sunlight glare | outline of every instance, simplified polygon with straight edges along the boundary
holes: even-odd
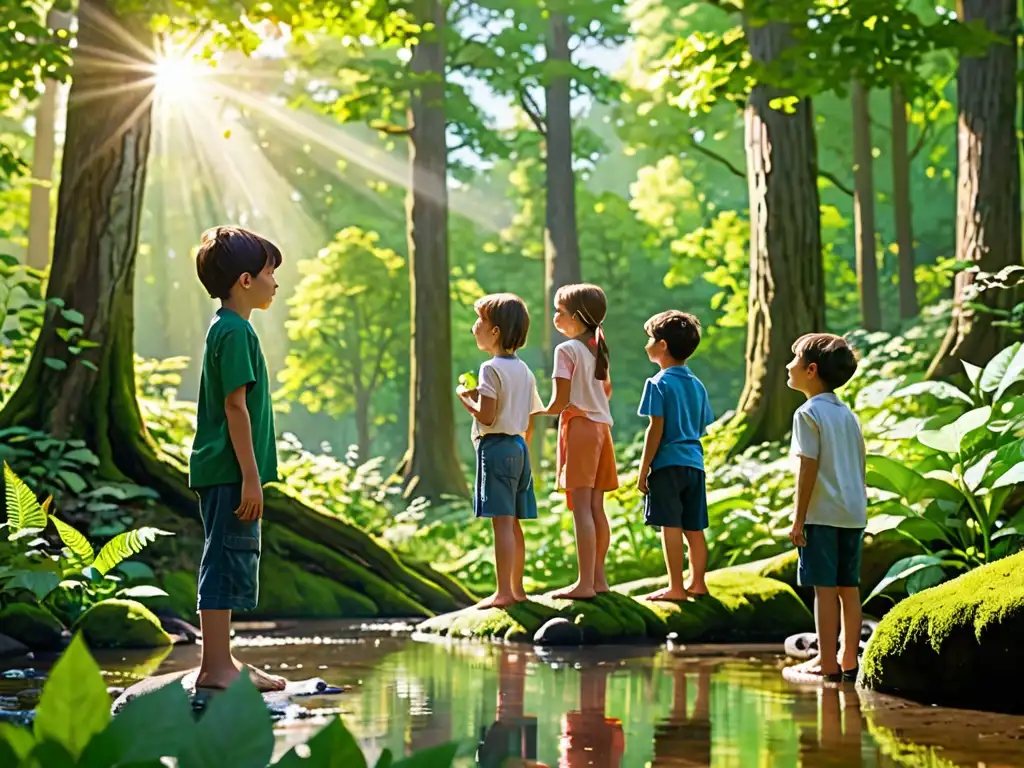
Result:
[[[158,59],[155,66],[156,87],[159,94],[174,99],[180,99],[191,93],[199,83],[208,73],[209,67],[200,66],[190,57],[169,56]]]

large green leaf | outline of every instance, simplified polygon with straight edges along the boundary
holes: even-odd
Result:
[[[942,583],[945,579],[945,575],[941,567],[935,565],[918,570],[908,577],[906,584],[908,595],[912,595],[931,587]]]
[[[10,723],[0,722],[0,743],[7,746],[11,755],[15,758],[9,765],[18,765],[32,750],[35,744],[35,739],[31,730]],[[0,765],[7,765],[5,760]]]
[[[997,455],[997,451],[993,450],[985,454],[968,466],[964,472],[964,481],[969,489],[973,492],[978,490],[990,465]]]
[[[932,555],[916,555],[899,560],[893,564],[885,576],[865,599],[865,603],[882,593],[890,586],[898,581],[909,577],[915,573],[931,567],[941,566],[943,562],[942,558]]]
[[[154,764],[166,757],[178,757],[186,744],[193,740],[196,728],[188,697],[181,685],[170,684],[128,702],[103,732],[92,739],[79,761],[79,768],[104,768],[142,763]]]
[[[966,361],[961,360],[962,364],[970,382],[973,387],[977,385],[983,371],[980,367]]]
[[[71,756],[77,759],[94,736],[104,730],[110,720],[110,699],[99,668],[87,649],[84,640],[77,634],[71,644],[55,665],[43,689],[34,723],[34,730],[37,741],[51,740],[64,747]]]
[[[7,509],[7,521],[12,534],[26,528],[44,529],[47,524],[47,516],[38,502],[35,494],[13,470],[4,462],[5,493]]]
[[[949,400],[956,399],[971,405],[973,401],[969,394],[965,393],[955,386],[947,382],[937,381],[923,381],[912,384],[897,391],[892,396],[896,398],[902,398],[914,396],[929,395],[941,400]]]
[[[1019,342],[998,353],[984,368],[979,384],[982,392],[994,392],[999,388],[1010,368],[1011,364],[1021,347]]]
[[[23,589],[32,593],[39,602],[57,588],[60,582],[60,577],[52,571],[21,570],[15,572],[5,584],[5,590],[10,591],[17,589]]]
[[[993,484],[993,488],[1000,488],[1020,483],[1024,483],[1024,460],[1016,464],[998,477]]]
[[[287,753],[275,764],[275,768],[366,768],[366,761],[361,749],[352,735],[344,725],[340,718],[336,718],[315,734],[307,743],[308,755],[302,757],[293,749]]]
[[[1017,350],[1007,366],[993,396],[993,402],[999,402],[1009,389],[1024,378],[1024,345],[1016,344]]]
[[[94,555],[94,550],[87,538],[76,529],[55,516],[51,516],[50,518],[54,524],[62,541],[72,553],[82,560],[84,564],[88,565],[92,563]]]
[[[918,435],[918,439],[922,444],[935,450],[951,455],[958,455],[966,435],[984,426],[991,416],[992,410],[989,405],[966,412],[952,423],[935,430],[925,430]]]
[[[100,574],[104,575],[124,560],[140,552],[159,536],[174,535],[169,532],[153,527],[142,527],[119,535],[107,542],[96,557],[93,566]]]
[[[191,768],[266,768],[271,758],[274,744],[273,730],[266,704],[247,674],[243,674],[224,692],[213,696],[195,730],[193,739],[183,747],[179,764]]]
[[[866,481],[869,486],[893,493],[913,504],[918,500],[918,491],[925,481],[924,477],[915,470],[896,460],[888,457],[873,454],[866,457]]]
[[[896,529],[908,519],[905,515],[891,514],[877,514],[869,517],[865,533],[869,535],[877,535],[887,531]]]

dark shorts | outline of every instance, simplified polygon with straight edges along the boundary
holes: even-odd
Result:
[[[862,544],[864,529],[856,528],[842,528],[824,525],[809,524],[803,529],[807,545],[799,549],[798,585],[809,587],[860,587]]]
[[[529,453],[525,440],[520,436],[491,434],[482,436],[477,446],[476,457],[476,475],[474,501],[474,510],[476,518],[490,518],[512,516],[518,519],[537,519],[537,509]]]
[[[201,513],[205,536],[204,548],[199,571],[198,592],[198,610],[222,610],[245,611],[254,610],[258,601],[258,575],[261,546],[261,528],[259,520],[246,522],[239,520],[235,514],[241,500],[241,484],[230,484],[199,489]]]
[[[702,531],[708,527],[705,473],[693,467],[671,466],[652,471],[648,477],[648,493],[645,499],[644,516],[647,525],[659,528],[664,527],[695,531]]]

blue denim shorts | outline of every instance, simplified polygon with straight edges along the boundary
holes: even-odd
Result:
[[[808,524],[803,528],[807,546],[799,548],[798,579],[799,586],[812,587],[860,587],[863,528],[842,528],[826,525]]]
[[[482,518],[513,516],[519,519],[537,519],[537,509],[529,453],[525,440],[519,435],[489,434],[482,437],[477,445],[474,505],[475,517]]]
[[[222,610],[245,611],[254,610],[258,601],[258,576],[261,547],[261,521],[240,521],[235,513],[241,503],[241,484],[228,484],[199,489],[201,513],[205,536],[204,548],[199,571],[198,590],[198,610]]]

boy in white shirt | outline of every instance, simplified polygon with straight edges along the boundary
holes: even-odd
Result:
[[[515,353],[526,344],[530,319],[525,302],[515,294],[503,293],[483,297],[474,304],[478,318],[471,328],[479,349],[494,356],[480,367],[477,389],[467,390],[460,386],[457,391],[460,401],[474,419],[472,433],[477,455],[474,507],[476,517],[490,519],[494,530],[495,563],[497,586],[496,593],[477,604],[479,608],[505,607],[527,599],[523,584],[525,561],[525,543],[520,521],[536,519],[537,511],[528,446],[533,426],[533,414],[544,409],[532,371]]]
[[[794,358],[788,366],[788,385],[809,398],[794,414],[792,453],[799,458],[795,518],[789,539],[799,548],[798,584],[815,588],[815,615],[820,657],[803,665],[803,671],[820,674],[826,682],[856,681],[861,623],[860,575],[862,542],[866,521],[865,447],[861,427],[855,415],[833,392],[851,379],[857,368],[856,356],[843,338],[830,334],[819,333],[802,336],[793,346]],[[840,627],[840,605],[842,618],[842,659],[838,658],[837,643]]]

